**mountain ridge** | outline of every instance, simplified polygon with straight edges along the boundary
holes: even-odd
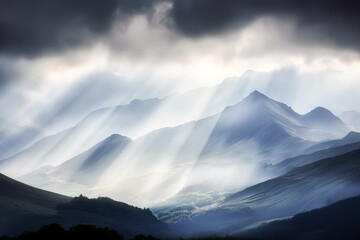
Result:
[[[321,140],[330,138],[335,139],[339,134],[337,130],[329,129],[325,131],[311,127],[303,121],[303,115],[298,114],[284,103],[278,102],[257,91],[254,91],[238,103],[225,109],[220,113],[194,121],[174,127],[162,128],[134,140],[125,146],[114,150],[114,156],[103,162],[110,162],[98,168],[96,175],[74,174],[75,178],[63,177],[64,173],[72,171],[61,171],[52,178],[48,179],[48,170],[38,173],[31,171],[21,180],[49,190],[58,190],[60,183],[68,184],[67,179],[71,179],[80,185],[61,187],[60,191],[71,189],[76,192],[91,187],[91,189],[108,189],[106,194],[116,198],[127,191],[129,187],[138,189],[137,196],[129,196],[128,202],[134,199],[142,199],[142,194],[155,201],[161,201],[181,191],[179,185],[186,189],[187,185],[181,185],[182,181],[194,185],[199,184],[208,188],[201,191],[212,191],[217,188],[226,191],[247,186],[270,177],[263,173],[263,165],[273,164],[301,153]],[[204,172],[218,172],[219,168],[224,170],[218,176],[219,180],[204,175]],[[245,177],[250,174],[262,175],[262,178],[257,180]],[[56,168],[71,158],[61,159],[60,164],[52,164]],[[82,152],[95,151],[94,144]],[[345,136],[346,132],[341,122],[339,128]],[[240,180],[236,175],[237,170],[243,176]],[[51,155],[47,155],[46,160],[52,160]],[[169,179],[168,181],[162,182],[158,179]],[[229,170],[232,174],[224,174]],[[47,180],[42,180],[44,175]],[[29,155],[26,160],[31,159]],[[70,140],[70,136],[65,136]],[[185,172],[189,174],[179,174]],[[146,203],[136,203],[141,205]]]

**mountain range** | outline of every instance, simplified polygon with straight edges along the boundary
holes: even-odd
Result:
[[[112,134],[118,134],[125,135],[131,138],[136,138],[159,128],[176,126],[190,121],[195,120],[218,113],[228,106],[239,102],[250,89],[245,88],[239,83],[244,81],[245,77],[226,79],[220,84],[209,87],[196,89],[180,94],[176,94],[162,98],[139,99],[135,99],[127,103],[109,107],[104,107],[90,112],[82,118],[72,118],[75,113],[84,112],[83,108],[79,109],[78,104],[71,104],[76,101],[79,96],[75,95],[68,99],[66,104],[59,109],[49,109],[41,116],[47,120],[41,119],[35,124],[27,124],[25,127],[16,125],[7,128],[13,122],[6,116],[0,116],[0,122],[3,126],[0,130],[0,159],[4,159],[12,156],[30,146],[45,137],[51,144],[45,148],[43,155],[47,154],[54,158],[58,157],[58,152],[66,153],[65,158],[69,158],[78,154],[99,142]],[[78,146],[69,153],[67,148],[62,148],[63,145],[70,144],[77,141]],[[81,92],[90,99],[94,93],[86,92]],[[85,98],[82,94],[81,99],[85,102]],[[51,142],[56,142],[56,147],[52,148],[55,144]],[[81,116],[84,114],[75,114],[77,116]],[[87,105],[85,109],[90,109]],[[56,125],[65,127],[60,128]],[[50,116],[45,113],[48,112]]]
[[[305,153],[312,147],[317,146],[317,150],[328,147],[319,144],[330,139],[339,139],[349,133],[351,129],[328,110],[319,107],[304,115],[298,114],[288,106],[272,99],[257,91],[254,91],[238,103],[228,107],[214,115],[173,127],[162,128],[132,140],[122,135],[113,135],[75,155],[71,154],[79,151],[80,139],[92,142],[99,137],[98,132],[93,133],[86,123],[77,124],[69,133],[65,131],[40,140],[28,148],[7,159],[0,161],[0,169],[6,174],[38,187],[70,195],[84,193],[92,195],[104,194],[120,199],[142,205],[156,204],[174,196],[187,187],[197,185],[199,192],[230,192],[260,182],[275,176],[266,170],[266,166],[278,163],[285,159]],[[122,126],[119,116],[131,123],[136,116],[127,114],[135,109],[134,105],[139,105],[140,112],[147,112],[141,109],[151,109],[153,105],[157,105],[159,100],[154,99],[132,103],[126,107],[112,109],[111,112],[120,111],[113,123],[104,125],[109,128],[117,122]],[[130,189],[135,187],[138,191],[132,195],[127,194],[125,199],[121,198]],[[87,117],[100,119],[101,111]],[[143,195],[147,195],[147,202],[143,202]],[[259,175],[259,178],[254,178],[250,175]],[[108,111],[102,118],[107,119]]]
[[[43,138],[21,151],[0,161],[1,172],[34,187],[26,185],[1,175],[1,195],[0,210],[7,217],[0,224],[0,234],[15,234],[53,222],[59,223],[66,227],[81,223],[114,228],[126,236],[132,236],[139,233],[166,236],[171,233],[162,221],[167,222],[175,233],[189,237],[213,234],[227,235],[247,231],[262,223],[290,217],[299,213],[322,207],[360,194],[360,133],[355,132],[357,124],[355,111],[336,116],[330,111],[320,106],[305,114],[299,114],[285,104],[272,99],[255,90],[240,101],[236,91],[240,91],[235,81],[230,80],[210,89],[202,89],[161,99],[134,100],[130,104],[101,109],[90,113],[82,120],[71,128]],[[83,196],[72,198],[80,194],[85,194],[93,197],[106,196],[140,206],[150,206],[161,221],[157,220],[150,211],[137,208],[105,198],[89,199]],[[202,106],[202,112],[190,112],[191,105]],[[188,100],[201,93],[198,104]],[[235,92],[228,97],[224,92],[232,88]],[[125,220],[130,216],[132,221]]]

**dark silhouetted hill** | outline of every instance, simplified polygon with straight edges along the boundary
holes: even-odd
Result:
[[[243,235],[265,239],[300,239],[337,240],[341,239],[352,240],[356,240],[360,239],[360,196],[359,196],[344,200],[326,207],[293,216],[293,218],[285,220],[271,222],[243,233]]]
[[[73,198],[38,189],[19,182],[0,174],[0,236],[5,235],[13,236],[29,230],[35,230],[44,225],[52,223],[56,223],[66,228],[81,224],[93,225],[99,227],[106,227],[114,229],[126,237],[132,237],[140,234],[145,235],[152,235],[158,237],[170,236],[170,232],[166,224],[156,219],[149,209],[143,209],[132,206],[106,198],[89,199],[82,196]]]

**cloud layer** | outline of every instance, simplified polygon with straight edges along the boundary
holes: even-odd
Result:
[[[90,0],[69,1],[65,0],[55,0],[50,2],[45,0],[5,0],[0,2],[0,53],[30,56],[35,56],[39,54],[61,50],[71,47],[85,46],[107,35],[115,22],[127,23],[128,19],[139,14],[151,15],[157,2],[167,2],[170,6],[166,16],[161,23],[180,34],[192,38],[211,35],[217,35],[230,31],[236,31],[247,26],[256,20],[263,17],[272,17],[295,23],[297,30],[297,37],[303,42],[321,44],[325,42],[339,47],[360,50],[360,44],[358,40],[360,36],[360,9],[358,1],[352,0],[316,0],[294,1],[272,0],[257,0],[247,1],[229,0],[225,1],[211,0],[107,0],[100,1]]]
[[[302,1],[264,0],[241,1],[235,0],[220,1],[214,0],[176,0],[168,16],[173,20],[174,26],[179,32],[191,37],[197,37],[212,34],[218,34],[228,30],[237,29],[245,26],[260,17],[269,16],[284,19],[288,21],[294,21],[300,34],[298,36],[305,41],[328,42],[342,47],[360,50],[360,43],[358,40],[360,36],[360,2],[353,0],[308,0]]]
[[[68,47],[73,47],[88,43],[106,33],[111,28],[112,24],[115,20],[125,21],[130,17],[136,14],[147,12],[151,10],[155,0],[104,0],[100,1],[92,0],[80,0],[76,1],[62,0],[46,1],[48,0],[35,0],[31,1],[21,0],[5,0],[0,2],[0,53],[25,55],[31,56],[48,51],[62,50]]]

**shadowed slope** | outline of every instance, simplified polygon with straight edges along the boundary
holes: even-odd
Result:
[[[18,182],[0,174],[0,235],[15,235],[27,230],[34,230],[45,224],[54,223],[58,223],[65,227],[68,227],[79,224],[88,224],[103,227],[110,227],[127,237],[134,236],[138,234],[150,234],[156,236],[163,237],[171,235],[167,225],[156,219],[149,209],[142,209],[106,198],[89,199],[83,196],[72,198],[35,188]]]
[[[269,169],[277,174],[283,174],[297,167],[300,167],[317,161],[326,158],[334,157],[360,148],[360,134],[351,132],[347,136],[340,140],[330,141],[331,147],[310,154],[302,155],[287,159],[277,164],[270,167]],[[353,135],[357,136],[354,138],[352,138]],[[352,141],[348,141],[351,137]]]
[[[296,215],[290,219],[279,221],[275,221],[247,231],[239,233],[241,235],[255,237],[261,239],[308,239],[331,240],[345,239],[350,240],[356,240],[360,238],[360,197],[359,196],[344,200],[326,207]]]
[[[325,206],[331,203],[360,194],[360,150],[356,150],[336,157],[321,160],[295,169],[281,176],[253,186],[232,195],[220,202],[215,203],[202,209],[197,209],[184,215],[184,210],[174,211],[160,212],[161,219],[167,219],[168,222],[173,222],[172,226],[180,232],[186,231],[190,234],[227,234],[239,230],[256,222],[291,216],[298,213]]]

